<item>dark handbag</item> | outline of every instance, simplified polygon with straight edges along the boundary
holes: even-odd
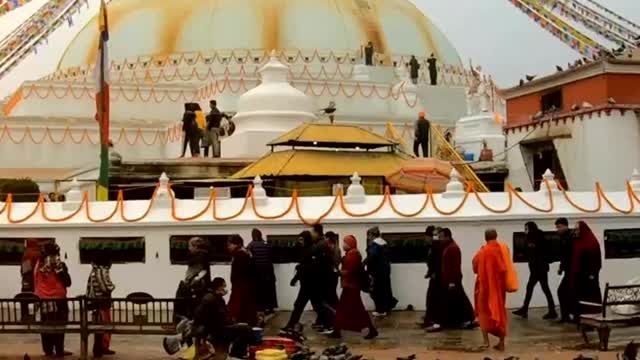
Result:
[[[361,265],[358,271],[357,275],[357,279],[360,290],[366,293],[369,293],[371,289],[371,279],[369,275],[366,271],[364,265]]]

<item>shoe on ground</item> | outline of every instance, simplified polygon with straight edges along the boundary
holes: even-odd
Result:
[[[364,338],[366,340],[372,340],[378,337],[379,335],[378,331],[375,329],[370,329],[368,333]]]
[[[525,310],[521,308],[521,309],[516,310],[511,313],[522,318],[527,319],[528,317],[528,312]]]
[[[477,321],[468,321],[462,324],[462,328],[466,330],[472,330],[478,327],[479,325]]]
[[[334,339],[341,339],[342,337],[340,332],[338,331],[332,331],[329,335],[328,333],[328,337]]]
[[[550,312],[546,314],[543,317],[544,320],[553,320],[557,318],[558,316],[559,315],[555,312]]]
[[[434,324],[432,325],[426,329],[426,332],[431,333],[440,332],[442,329],[441,325],[437,324]]]
[[[334,329],[328,328],[321,328],[323,329],[319,330],[320,334],[327,335],[332,335],[330,334],[334,333]]]
[[[371,314],[375,317],[386,317],[387,315],[387,313],[380,313],[375,311]]]

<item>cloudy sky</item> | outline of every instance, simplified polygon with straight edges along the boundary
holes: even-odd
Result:
[[[500,86],[514,85],[525,73],[534,74],[543,74],[555,71],[555,64],[564,64],[578,57],[577,53],[533,22],[507,0],[412,0],[449,38],[467,64],[469,58],[483,66],[485,72],[492,74]],[[598,0],[599,3],[640,24],[640,0]]]
[[[493,76],[501,86],[513,86],[524,73],[535,74],[543,74],[554,71],[554,64],[565,64],[577,57],[577,53],[545,31],[540,28],[506,0],[411,0],[437,24],[457,48],[466,64],[471,57],[475,63],[483,65],[485,71]],[[0,38],[3,37],[47,0],[33,0],[31,3],[0,18]],[[640,0],[598,0],[604,5],[640,24]]]

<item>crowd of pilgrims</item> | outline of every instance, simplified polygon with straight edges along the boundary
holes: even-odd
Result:
[[[375,305],[374,316],[385,316],[394,309],[399,301],[393,297],[388,246],[377,226],[368,230],[366,258],[359,252],[356,238],[352,235],[344,236],[340,251],[338,235],[332,232],[324,233],[322,225],[318,224],[299,234],[298,243],[303,252],[289,285],[300,286],[293,310],[284,331],[297,327],[303,311],[310,301],[317,316],[312,328],[337,339],[345,331],[366,332],[365,339],[375,339],[379,334],[362,301],[361,293],[369,293]],[[272,258],[271,246],[257,229],[252,229],[252,242],[245,247],[243,239],[237,234],[228,239],[228,249],[232,257],[230,280],[231,290],[228,305],[225,299],[227,284],[220,276],[212,279],[208,240],[194,236],[189,242],[190,258],[185,276],[178,288],[176,297],[188,300],[175,304],[176,322],[189,320],[191,337],[197,346],[207,342],[228,346],[233,344],[230,355],[243,358],[253,337],[252,327],[264,325],[265,316],[277,311],[276,278]],[[454,328],[481,328],[486,346],[490,346],[488,334],[498,337],[497,349],[504,349],[504,339],[507,333],[506,295],[519,289],[508,245],[498,240],[498,233],[492,229],[485,230],[485,243],[475,255],[472,264],[476,278],[472,305],[462,285],[461,251],[449,229],[430,226],[425,230],[425,240],[429,246],[427,278],[429,282],[426,298],[426,314],[419,324],[431,332]],[[583,306],[580,302],[601,303],[599,274],[602,265],[599,241],[585,222],[579,221],[572,231],[566,218],[559,218],[555,224],[564,249],[558,272],[563,275],[558,291],[561,322],[578,322],[581,314],[599,310]],[[32,292],[42,299],[65,299],[71,280],[67,267],[61,260],[59,246],[47,242],[41,250],[35,242],[28,242],[22,267],[23,292]],[[515,314],[527,319],[529,303],[535,286],[540,283],[548,302],[549,312],[543,317],[550,320],[558,317],[548,281],[550,245],[536,223],[528,222],[525,226],[529,275],[524,304]],[[95,259],[88,279],[86,296],[90,299],[108,299],[116,286],[111,280],[109,255],[107,251]],[[49,356],[63,356],[71,354],[64,349],[64,334],[42,334],[43,352]],[[43,308],[43,319],[66,319],[69,311],[66,301],[53,301]],[[97,334],[92,351],[96,357],[112,354],[109,334]],[[110,322],[110,301],[95,301],[93,305],[94,317],[104,322]],[[339,282],[342,289],[339,297],[336,292]]]

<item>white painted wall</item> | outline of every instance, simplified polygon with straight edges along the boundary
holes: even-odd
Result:
[[[0,122],[0,135],[5,124],[10,131],[0,138],[0,153],[12,156],[4,156],[0,162],[0,168],[58,168],[77,169],[92,165],[98,166],[99,160],[99,135],[96,122],[91,119],[40,119],[27,117],[20,121]],[[179,156],[177,149],[182,141],[178,138],[165,143],[167,129],[168,125],[160,124],[153,125],[132,121],[127,122],[113,122],[111,126],[111,138],[114,143],[115,150],[127,160],[164,159],[169,149],[174,157]],[[120,137],[123,128],[127,137]],[[82,135],[86,132],[91,141]],[[160,138],[155,140],[159,133]]]
[[[117,288],[114,296],[123,296],[134,291],[146,291],[157,297],[171,297],[184,273],[185,266],[169,265],[169,239],[170,235],[201,234],[239,234],[248,242],[251,228],[258,227],[266,234],[297,234],[304,228],[294,211],[278,220],[260,220],[250,207],[232,221],[212,221],[210,213],[192,222],[177,222],[171,218],[171,210],[157,201],[149,216],[140,222],[126,223],[118,217],[104,224],[90,224],[82,213],[72,220],[61,224],[53,224],[43,220],[39,213],[21,225],[8,224],[6,212],[0,218],[1,237],[56,237],[75,284],[70,288],[70,295],[79,295],[85,291],[85,282],[91,267],[79,264],[78,239],[84,236],[144,236],[146,240],[146,264],[113,265],[112,276]],[[637,227],[640,211],[637,206],[631,215],[621,215],[605,204],[598,215],[580,213],[558,193],[554,193],[554,210],[550,213],[537,212],[515,198],[511,210],[505,214],[493,214],[487,210],[473,197],[469,198],[460,212],[453,216],[440,215],[430,206],[415,218],[398,217],[386,203],[375,215],[363,218],[353,218],[336,208],[324,221],[325,231],[334,231],[343,236],[353,233],[359,240],[359,249],[364,252],[366,228],[378,225],[383,233],[421,233],[427,225],[449,226],[462,250],[464,285],[468,295],[472,297],[474,278],[471,268],[472,257],[484,241],[483,232],[486,227],[497,227],[500,238],[511,245],[513,232],[522,231],[524,222],[535,220],[543,230],[552,230],[555,218],[566,215],[571,221],[586,220],[602,242],[604,229],[620,229]],[[424,278],[426,264],[393,265],[393,290],[400,301],[399,309],[411,304],[423,310],[427,283]],[[600,282],[623,283],[639,274],[640,259],[605,260]],[[277,265],[279,301],[282,309],[291,309],[297,290],[288,285],[293,273],[293,264]],[[1,266],[0,277],[7,280],[0,284],[0,297],[11,297],[19,291],[19,266]],[[306,219],[318,218],[332,202],[332,197],[308,197],[300,199],[301,212]],[[396,195],[391,198],[399,211],[407,213],[415,211],[424,200],[424,195]],[[513,307],[519,306],[523,299],[528,271],[527,264],[517,264],[520,280],[520,291],[508,296],[508,306]],[[265,215],[280,213],[287,207],[290,198],[269,198],[266,203],[257,207],[259,213]],[[201,200],[180,200],[176,205],[177,214],[184,217],[201,210],[207,203]],[[242,199],[219,200],[217,210],[218,216],[227,216],[238,211],[242,204]],[[149,201],[129,201],[124,204],[127,218],[138,217],[146,211]],[[347,204],[349,211],[361,213],[376,207],[381,200],[381,196],[367,196],[363,204]],[[575,202],[587,208],[593,208],[598,200],[595,193],[574,193],[568,194]],[[483,194],[483,199],[491,207],[502,210],[507,204],[507,194],[501,193]],[[460,202],[462,197],[435,195],[435,200],[441,210],[454,209]],[[108,216],[115,203],[91,203],[91,215],[96,218]],[[542,208],[548,207],[547,193],[522,193],[528,201]],[[16,204],[11,215],[13,220],[24,218],[33,210],[34,204]],[[606,196],[621,209],[628,206],[627,192],[610,192]],[[50,217],[61,217],[65,214],[60,203],[47,203],[46,210]],[[229,277],[229,265],[217,265],[212,268],[214,276]],[[545,301],[540,290],[536,290],[532,302],[533,306],[543,306]],[[550,276],[550,284],[555,290],[560,280],[555,273],[557,266],[553,264]]]
[[[640,168],[640,118],[632,111],[627,111],[623,116],[619,110],[614,110],[608,115],[604,112],[588,114],[581,120],[576,117],[574,121],[568,120],[565,124],[561,120],[557,125],[545,123],[543,127],[515,129],[515,134],[512,130],[507,133],[507,147],[515,146],[508,152],[509,180],[526,191],[532,189],[531,180],[525,165],[526,161],[517,143],[523,140],[532,140],[545,137],[562,136],[553,140],[559,158],[566,178],[572,191],[592,191],[594,187],[594,181],[599,181],[605,190],[623,190],[625,180],[628,178],[628,169]],[[570,138],[565,137],[570,134]]]

